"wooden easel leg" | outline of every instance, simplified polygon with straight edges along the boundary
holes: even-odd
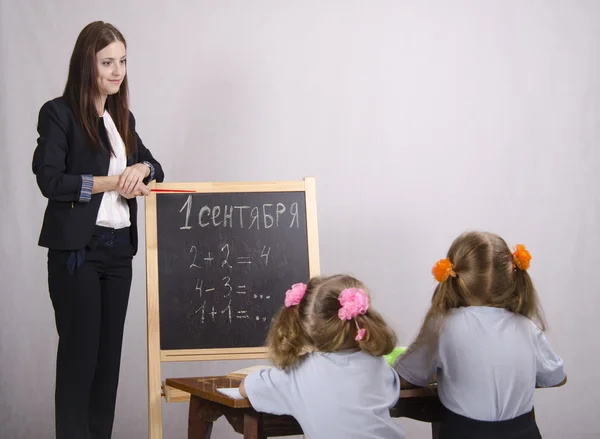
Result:
[[[265,439],[266,437],[263,432],[263,422],[262,415],[257,413],[244,413],[244,439]]]
[[[431,423],[432,433],[432,439],[438,439],[439,437],[440,423],[438,422],[433,422]]]
[[[199,397],[192,395],[190,399],[188,422],[188,439],[207,439],[211,437],[213,422],[205,420],[201,413],[202,401]]]

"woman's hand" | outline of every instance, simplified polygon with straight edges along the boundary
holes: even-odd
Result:
[[[106,192],[111,191],[118,190],[119,186],[119,176],[115,175],[111,176],[94,176],[92,181],[93,181],[92,189],[91,193],[94,194]]]
[[[138,163],[126,168],[119,178],[118,191],[121,195],[128,195],[139,191],[141,186],[144,185],[143,180],[149,175],[150,171],[149,167],[141,163]]]
[[[126,193],[120,190],[118,192],[121,196],[127,199],[131,199],[136,197],[139,196],[146,196],[150,194],[151,192],[149,188],[144,184],[140,182],[139,188],[129,193]]]

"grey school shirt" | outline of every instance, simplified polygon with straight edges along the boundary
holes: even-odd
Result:
[[[442,404],[453,412],[475,420],[490,421],[509,420],[532,410],[535,387],[550,387],[560,383],[566,378],[562,359],[554,353],[542,331],[528,318],[499,308],[487,307],[465,307],[452,310],[446,319],[441,330],[438,349],[429,354],[426,346],[406,356],[398,357],[394,366],[400,376],[412,384],[423,386],[431,382],[437,372],[438,392]]]
[[[389,410],[399,399],[400,385],[398,376],[383,357],[375,357],[361,351],[343,351],[334,353],[310,353],[298,364],[285,370],[281,370],[274,368],[262,370],[248,375],[245,380],[245,389],[252,406],[258,411],[268,413],[293,416],[300,424],[306,437],[310,439],[404,439],[403,429],[390,417]]]

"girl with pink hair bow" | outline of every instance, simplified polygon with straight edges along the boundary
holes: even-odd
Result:
[[[383,356],[391,352],[396,345],[396,335],[379,313],[372,308],[366,287],[357,279],[344,275],[312,278],[307,284],[299,283],[292,285],[286,294],[284,305],[276,317],[267,337],[267,345],[270,357],[276,367],[249,374],[240,385],[240,393],[249,399],[253,407],[260,412],[294,416],[301,426],[306,437],[313,439],[326,438],[362,439],[373,438],[403,439],[404,435],[400,426],[390,417],[389,410],[398,402],[401,380]]]

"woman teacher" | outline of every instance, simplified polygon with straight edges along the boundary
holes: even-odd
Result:
[[[152,180],[160,182],[164,179],[162,168],[142,142],[136,131],[135,120],[129,109],[126,58],[126,43],[122,34],[110,24],[98,21],[87,25],[80,33],[71,56],[67,82],[63,95],[44,104],[39,112],[38,129],[39,136],[33,158],[33,169],[41,192],[48,200],[38,245],[48,248],[48,283],[59,337],[56,370],[55,405],[56,439],[110,439],[112,430],[119,375],[123,331],[132,277],[132,259],[138,247],[136,197],[150,194],[146,184]]]

